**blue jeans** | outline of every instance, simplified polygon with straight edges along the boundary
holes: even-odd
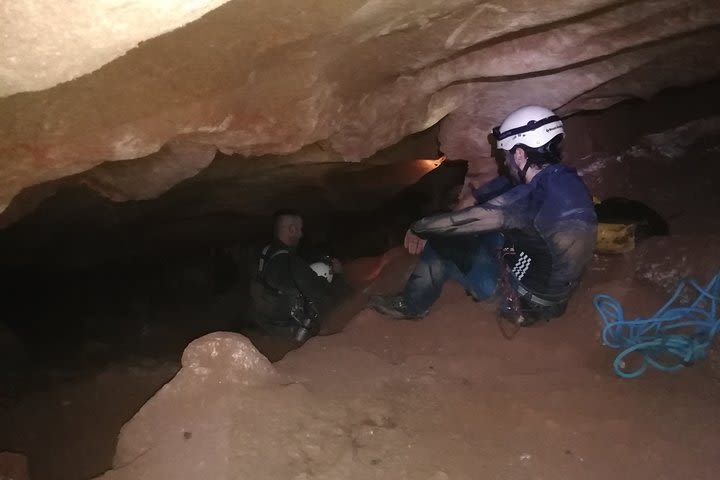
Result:
[[[420,314],[425,313],[439,297],[445,282],[451,279],[459,282],[477,300],[483,300],[492,296],[497,288],[499,273],[498,249],[502,248],[504,240],[503,235],[497,231],[472,236],[454,237],[428,242],[421,254],[417,264],[402,293],[410,312]]]

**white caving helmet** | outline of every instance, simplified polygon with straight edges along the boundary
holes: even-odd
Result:
[[[522,107],[509,114],[499,127],[493,128],[493,135],[497,143],[497,149],[509,151],[519,144],[534,149],[544,146],[560,135],[564,134],[563,124],[560,118],[550,109],[540,106],[531,105]]]
[[[319,276],[325,278],[328,282],[332,282],[333,277],[333,273],[332,269],[330,265],[324,262],[316,262],[312,264],[311,263],[310,268]]]

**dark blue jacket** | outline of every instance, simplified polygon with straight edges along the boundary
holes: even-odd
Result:
[[[499,231],[504,234],[507,246],[512,246],[516,254],[506,258],[516,280],[533,293],[548,299],[567,298],[575,286],[587,264],[591,260],[596,241],[597,221],[590,193],[575,170],[559,164],[544,167],[528,184],[513,185],[507,177],[499,177],[472,192],[479,204],[462,210],[424,218],[412,225],[411,230],[422,237],[477,234],[482,232]]]

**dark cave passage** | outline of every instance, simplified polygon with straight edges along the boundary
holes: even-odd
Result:
[[[9,401],[43,384],[45,370],[67,369],[67,378],[131,356],[177,359],[187,342],[211,331],[223,330],[257,334],[246,317],[249,280],[254,272],[253,258],[271,236],[271,216],[237,214],[213,204],[212,192],[180,187],[154,201],[115,204],[84,187],[65,188],[39,206],[36,211],[0,232],[4,263],[1,299],[6,308],[5,323],[13,340],[5,352],[19,367],[5,372],[1,395]],[[274,199],[275,204],[309,205],[301,253],[310,261],[328,253],[348,262],[354,258],[379,255],[401,242],[406,228],[412,221],[426,214],[447,209],[461,187],[468,164],[463,161],[447,161],[437,166],[408,162],[407,167],[415,177],[419,168],[428,171],[415,183],[383,195],[388,198],[370,210],[318,211],[318,192],[305,190],[304,196]],[[292,345],[260,338],[268,356],[277,359]],[[190,213],[182,213],[183,203],[190,196],[195,200]],[[390,165],[389,175],[402,175],[402,169]],[[204,210],[203,215],[192,214],[192,210]],[[179,206],[177,210],[168,209],[167,204]],[[375,192],[375,198],[383,198],[382,192]],[[378,201],[369,196],[367,204]]]

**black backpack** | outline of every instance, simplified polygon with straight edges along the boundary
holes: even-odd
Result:
[[[251,285],[251,293],[258,305],[261,314],[276,318],[290,317],[297,323],[306,327],[317,323],[318,312],[313,302],[305,296],[296,283],[294,278],[290,261],[290,252],[286,249],[280,249],[269,254],[271,246],[267,245],[261,252],[257,270]],[[276,257],[282,255],[287,255],[288,270],[296,289],[288,291],[280,289],[268,282],[265,276],[265,271],[269,263]]]

